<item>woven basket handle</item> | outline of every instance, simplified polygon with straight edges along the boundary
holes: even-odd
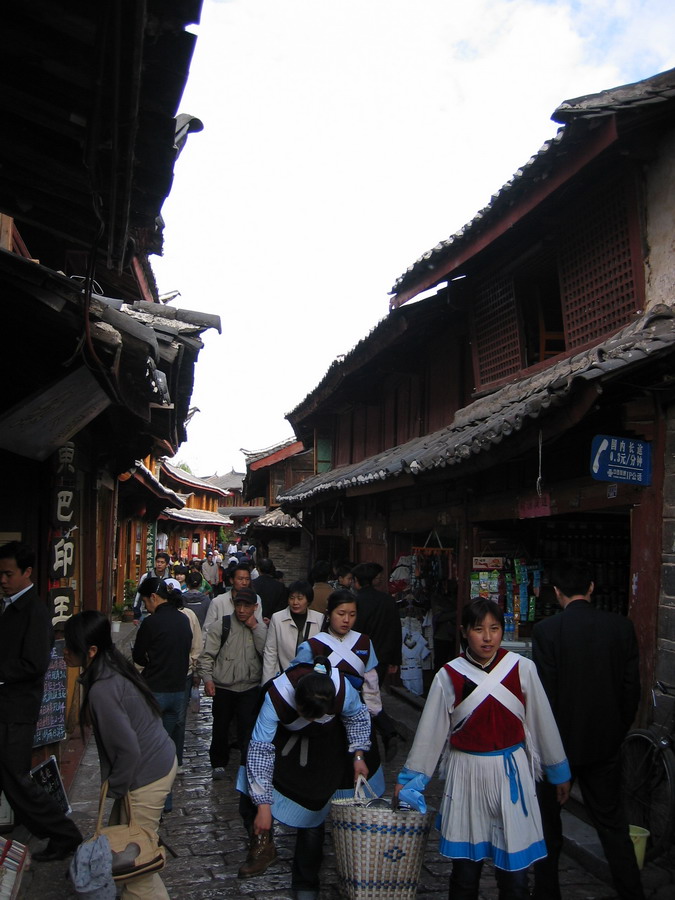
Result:
[[[95,838],[100,835],[103,825],[104,808],[109,786],[108,779],[102,783],[100,792],[98,816],[95,832]],[[128,791],[123,798],[125,806],[127,818],[127,823],[133,831],[135,827],[135,822],[131,806]]]
[[[354,798],[358,800],[365,801],[376,798],[377,796],[375,792],[363,775],[359,774],[356,781],[354,791]]]

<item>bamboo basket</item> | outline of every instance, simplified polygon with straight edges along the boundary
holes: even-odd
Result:
[[[358,780],[354,798],[333,801],[331,805],[332,832],[340,890],[348,900],[411,900],[415,897],[426,846],[434,815],[432,811],[421,813],[416,811],[368,806],[369,799],[364,793],[367,782]]]

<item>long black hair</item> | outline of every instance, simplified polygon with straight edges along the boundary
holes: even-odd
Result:
[[[139,691],[150,708],[159,716],[160,712],[156,699],[147,685],[133,665],[118,651],[113,642],[109,619],[98,610],[86,610],[67,619],[64,629],[64,636],[67,649],[83,661],[87,660],[89,648],[95,646],[98,652],[86,667],[80,679],[83,689],[83,696],[79,719],[81,729],[90,722],[88,703],[89,692],[92,686],[102,675],[104,669],[108,668],[128,679]]]
[[[335,687],[330,677],[331,671],[331,664],[325,656],[317,656],[314,661],[314,669],[298,680],[295,693],[296,708],[303,718],[314,720],[333,712],[335,701]]]
[[[357,597],[348,590],[343,588],[340,588],[333,591],[328,597],[324,620],[322,627],[322,632],[328,632],[330,623],[330,615],[337,607],[346,603],[357,604]]]

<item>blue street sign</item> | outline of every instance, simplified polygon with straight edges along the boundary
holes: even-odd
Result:
[[[592,442],[590,466],[592,476],[595,480],[629,483],[641,486],[651,485],[652,470],[651,463],[651,443],[630,438],[602,435],[596,435]]]

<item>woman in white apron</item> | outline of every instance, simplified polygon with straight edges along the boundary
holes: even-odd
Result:
[[[527,900],[527,867],[547,855],[535,789],[535,778],[543,776],[557,787],[559,802],[564,803],[569,795],[570,772],[554,717],[533,663],[500,647],[504,629],[503,613],[495,602],[479,598],[464,608],[462,619],[463,653],[440,669],[433,681],[408,759],[398,778],[397,793],[404,787],[422,792],[431,778],[444,748],[448,748],[446,784],[439,814],[440,854],[453,859],[449,900],[477,900],[483,860],[494,860],[500,900]]]

